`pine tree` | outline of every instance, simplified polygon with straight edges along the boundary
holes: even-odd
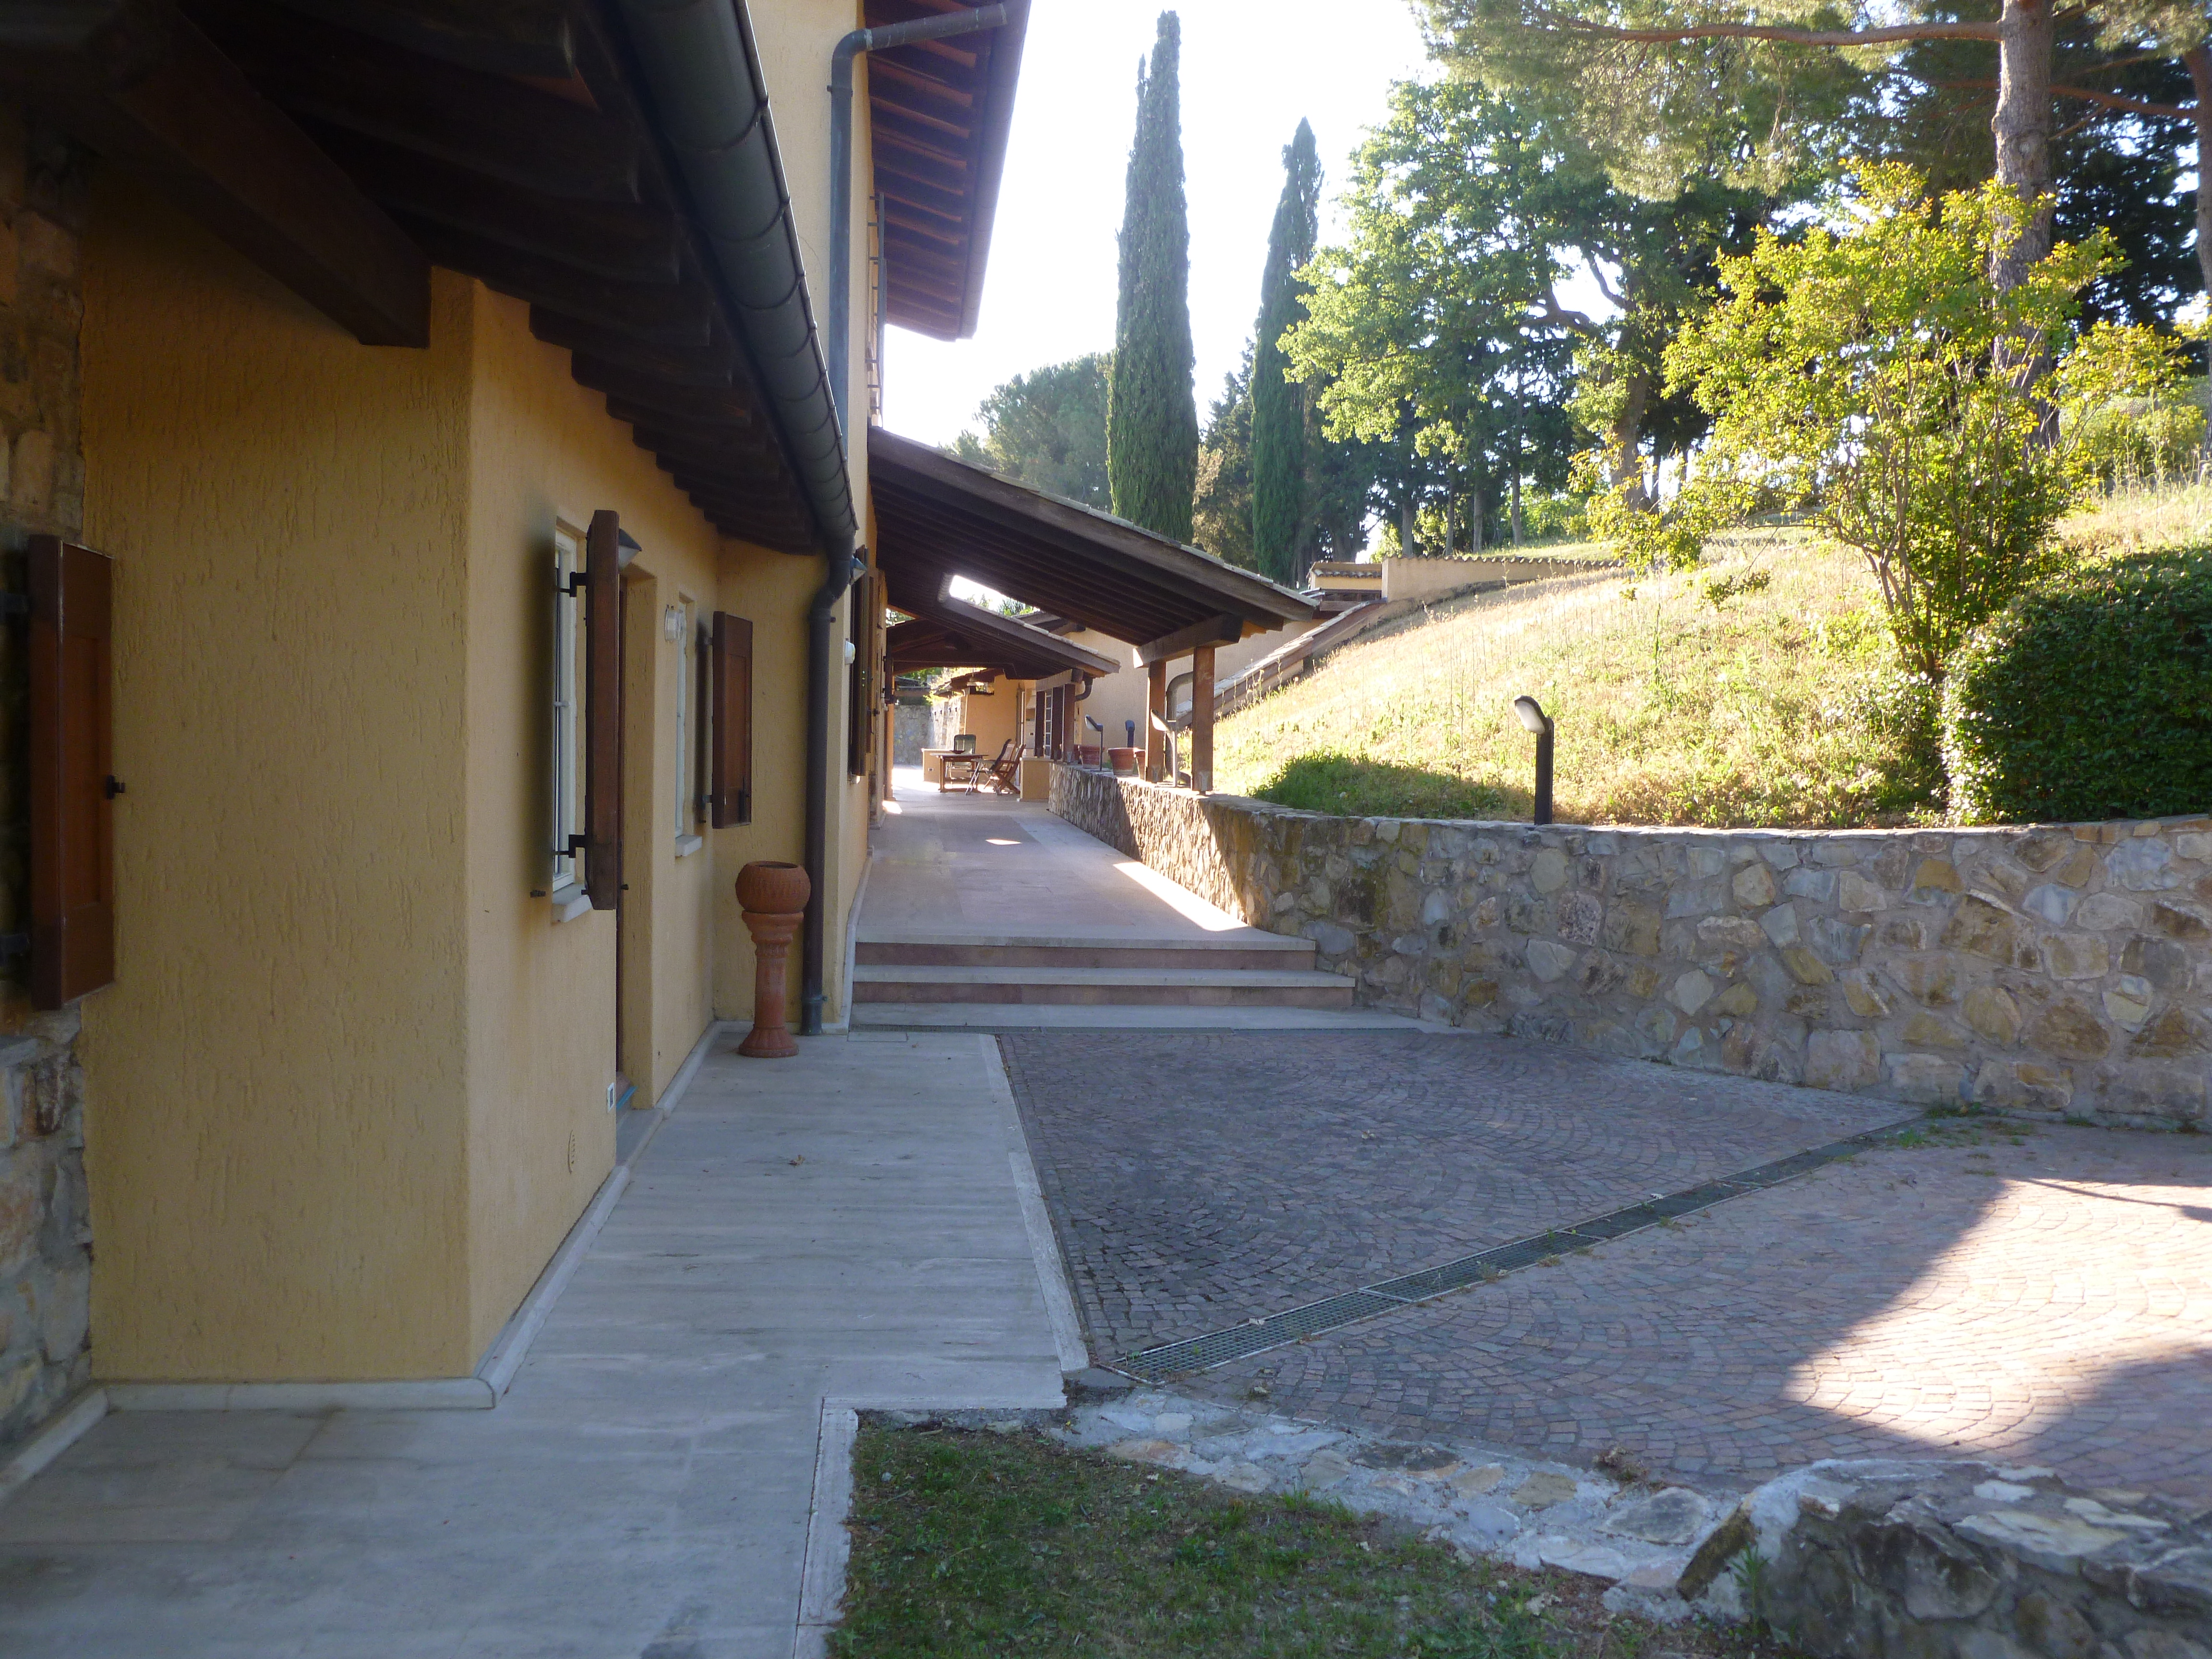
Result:
[[[1179,120],[1179,20],[1171,10],[1162,14],[1149,68],[1139,67],[1136,130],[1128,166],[1124,221],[1120,239],[1119,295],[1108,416],[1108,460],[1114,512],[1151,530],[1187,543],[1191,535],[1200,433],[1193,381],[1194,359],[1188,299],[1188,232]]]
[[[1303,287],[1296,273],[1312,258],[1317,234],[1321,174],[1311,126],[1302,118],[1291,143],[1283,152],[1286,179],[1270,232],[1257,325],[1252,385],[1251,451],[1254,553],[1262,573],[1279,581],[1294,581],[1306,549],[1309,498],[1306,473],[1308,410],[1304,389],[1285,378],[1290,362],[1280,346],[1281,336],[1304,316],[1299,300]]]

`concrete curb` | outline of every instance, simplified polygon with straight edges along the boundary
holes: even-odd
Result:
[[[106,1389],[94,1389],[84,1394],[57,1414],[0,1464],[0,1505],[5,1502],[92,1429],[108,1412],[110,1406]]]

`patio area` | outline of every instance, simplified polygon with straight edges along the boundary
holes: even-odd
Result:
[[[1464,1441],[1589,1465],[1600,1458],[1707,1487],[1748,1485],[1820,1457],[1964,1455],[2048,1466],[2085,1487],[2150,1491],[2212,1506],[2212,1146],[2201,1137],[1964,1119],[1928,1120],[1849,1146],[1910,1113],[1879,1102],[1606,1057],[1557,1045],[1480,1036],[1162,1036],[1138,1054],[1097,1036],[1037,1034],[1002,1038],[1093,1355],[1208,1395],[1404,1441]],[[1610,1237],[1589,1220],[1699,1189],[1707,1200]],[[1508,1263],[1443,1288],[1407,1277],[1486,1252]],[[1156,1372],[1132,1357],[1169,1343],[1169,1349]],[[1543,1235],[1520,1262],[1498,1247]]]

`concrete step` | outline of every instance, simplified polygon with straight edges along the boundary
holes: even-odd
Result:
[[[1368,1011],[1254,1006],[857,1002],[851,1012],[852,1030],[965,1030],[988,1033],[1067,1030],[1224,1032],[1261,1031],[1431,1032],[1470,1035],[1422,1021]]]
[[[1252,943],[1232,938],[1221,945],[1180,940],[1112,942],[1095,940],[1057,940],[1001,943],[954,939],[860,939],[855,943],[855,961],[860,965],[963,967],[1243,970],[1313,969],[1317,950],[1310,940],[1284,939],[1279,945]]]
[[[1029,1004],[1180,1005],[1199,1006],[1279,1006],[1349,1010],[1354,983],[1346,977],[1310,970],[862,964],[854,968],[854,1002]]]

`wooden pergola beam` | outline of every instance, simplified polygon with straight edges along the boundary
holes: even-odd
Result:
[[[224,240],[367,344],[424,347],[428,338],[429,262],[411,240],[290,118],[256,91],[240,68],[166,0],[17,0],[0,6],[0,82],[98,153],[152,181]]]
[[[1208,619],[1133,648],[1134,665],[1144,666],[1188,654],[1200,647],[1238,641],[1242,632],[1242,618],[1226,614]]]

